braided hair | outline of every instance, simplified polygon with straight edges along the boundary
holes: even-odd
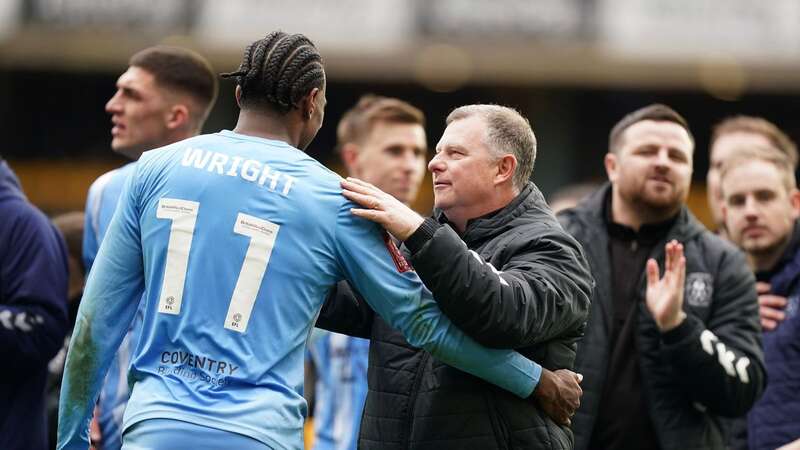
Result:
[[[280,31],[276,31],[269,34],[264,38],[250,44],[245,50],[242,62],[236,72],[220,74],[224,78],[235,78],[241,89],[240,101],[243,107],[267,108],[284,114],[299,106],[300,101],[314,88],[322,89],[325,84],[325,76],[322,58],[313,43],[302,34],[290,34]]]

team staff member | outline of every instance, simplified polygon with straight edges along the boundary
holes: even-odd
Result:
[[[597,281],[586,337],[578,347],[577,370],[585,375],[583,402],[575,418],[576,449],[629,448],[672,450],[723,449],[725,444],[718,417],[740,415],[749,410],[764,388],[765,378],[760,339],[758,309],[754,281],[741,252],[703,227],[691,214],[685,204],[690,185],[694,143],[685,119],[664,105],[651,105],[627,115],[612,129],[605,165],[610,182],[574,209],[564,211],[560,217],[567,230],[583,245]],[[660,279],[657,261],[666,262],[665,275]]]
[[[329,327],[371,338],[368,397],[362,422],[359,446],[363,449],[435,449],[572,448],[572,434],[566,426],[578,403],[580,377],[565,369],[573,366],[576,345],[588,313],[593,280],[579,245],[560,227],[537,187],[530,181],[536,154],[536,140],[528,120],[513,109],[496,105],[470,105],[455,109],[447,118],[447,127],[427,168],[433,173],[435,216],[426,220],[391,196],[362,181],[345,182],[345,194],[370,210],[356,210],[358,215],[382,224],[395,238],[404,241],[409,260],[442,309],[455,324],[483,345],[501,348],[514,348],[546,368],[536,391],[537,405],[515,398],[474,377],[436,361],[428,352],[411,346],[395,328],[371,314],[356,297],[336,293],[325,306],[320,320]]]

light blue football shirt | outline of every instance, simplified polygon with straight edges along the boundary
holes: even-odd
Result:
[[[103,450],[119,450],[122,445],[122,434],[123,416],[129,394],[127,376],[134,342],[138,340],[138,330],[143,316],[138,313],[131,327],[123,340],[109,369],[98,400],[98,422],[103,441]],[[87,197],[84,228],[82,254],[86,273],[89,273],[112,218],[127,178],[134,172],[135,162],[131,162],[119,168],[103,174],[90,187]]]
[[[381,227],[350,214],[353,205],[341,195],[340,177],[301,151],[282,142],[227,132],[199,136],[142,155],[130,177],[87,282],[67,360],[59,414],[59,449],[86,449],[92,408],[107,367],[136,312],[138,301],[144,290],[144,314],[141,336],[134,350],[131,373],[134,383],[125,416],[125,427],[150,418],[175,419],[249,436],[277,449],[303,449],[302,430],[306,407],[302,392],[304,351],[307,338],[327,293],[338,280],[347,279],[386,322],[405,334],[410,344],[423,348],[442,361],[524,397],[531,395],[542,368],[514,351],[485,349],[463,334],[441,312],[414,272],[401,273],[387,248]]]
[[[368,378],[369,340],[331,332],[315,328],[308,344],[308,350],[314,365],[317,377],[314,396],[314,450],[357,450],[360,424],[368,390]]]

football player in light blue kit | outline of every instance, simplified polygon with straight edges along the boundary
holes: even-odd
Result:
[[[103,377],[142,299],[144,315],[140,338],[134,349],[130,378],[133,386],[124,421],[123,449],[302,449],[302,427],[307,405],[301,396],[304,344],[325,296],[337,280],[348,279],[378,313],[416,344],[440,359],[523,397],[530,396],[537,384],[542,368],[513,351],[485,349],[466,337],[443,316],[428,293],[380,228],[351,214],[352,204],[341,195],[340,178],[298,149],[307,147],[322,124],[325,104],[325,76],[320,54],[305,36],[275,32],[247,47],[240,70],[226,76],[237,77],[236,99],[242,110],[235,130],[196,137],[142,155],[127,183],[87,283],[67,359],[59,415],[58,449],[87,449],[90,417]]]
[[[199,134],[217,95],[218,83],[210,65],[201,55],[183,48],[167,46],[155,46],[139,51],[130,58],[128,69],[118,78],[116,94],[105,104],[113,125],[111,146],[114,151],[135,161],[100,176],[89,189],[85,214],[83,258],[87,274],[91,269],[116,207],[126,180],[133,173],[136,161],[144,151],[161,147]],[[117,450],[121,448],[122,420],[129,393],[127,375],[134,343],[137,339],[141,315],[137,315],[129,332],[123,341],[110,367],[98,401],[97,416],[103,450]]]

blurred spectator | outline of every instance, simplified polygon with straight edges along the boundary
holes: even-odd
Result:
[[[742,254],[727,242],[709,232],[691,215],[685,203],[690,188],[694,142],[685,119],[665,105],[652,105],[625,116],[611,131],[605,166],[610,182],[576,208],[562,212],[562,224],[583,244],[597,282],[585,338],[579,344],[576,371],[585,375],[583,401],[573,422],[577,449],[723,449],[725,439],[717,417],[743,415],[759,396],[765,383],[754,281]],[[657,262],[668,261],[664,278],[659,280]]]
[[[52,448],[55,448],[57,427],[58,405],[63,369],[72,329],[74,325],[78,307],[82,293],[85,279],[85,274],[82,259],[82,242],[84,222],[84,213],[79,211],[72,211],[52,218],[52,222],[59,231],[66,242],[68,267],[68,288],[67,292],[68,306],[68,332],[64,340],[62,348],[48,364],[49,373],[47,387],[47,411],[50,443]]]
[[[578,183],[565,186],[561,188],[552,194],[548,202],[554,214],[556,214],[566,209],[572,208],[576,206],[583,200],[596,191],[600,187],[600,183],[588,182],[586,183]]]
[[[26,199],[15,175],[4,160],[0,159],[0,357],[3,362],[3,369],[0,373],[0,450],[44,450],[48,448],[48,438],[45,399],[48,363],[62,346],[68,325],[67,312],[67,256],[63,240],[48,219]]]
[[[762,315],[764,355],[769,381],[763,395],[748,415],[747,444],[736,447],[757,450],[773,449],[791,442],[800,445],[800,373],[797,369],[800,362],[800,243],[800,229],[797,220],[800,215],[800,198],[794,173],[794,164],[784,153],[773,148],[748,146],[738,149],[725,161],[720,171],[720,185],[724,200],[722,211],[729,238],[744,251],[758,282],[759,298],[780,306],[782,310]]]
[[[337,128],[338,147],[349,176],[353,176],[373,184],[384,191],[407,204],[414,200],[425,173],[427,150],[424,113],[411,105],[398,99],[365,94],[356,105],[345,113]],[[317,375],[314,418],[315,426],[314,450],[356,450],[361,417],[367,393],[367,373],[369,349],[369,340],[320,330],[316,330],[317,335],[309,343],[309,349]]]
[[[157,46],[145,49],[132,56],[129,62],[130,67],[118,79],[116,92],[106,105],[106,110],[111,116],[112,150],[136,161],[144,151],[158,148],[199,134],[217,95],[218,83],[210,65],[200,54],[177,47]],[[100,430],[103,450],[115,450],[121,447],[122,418],[129,394],[127,376],[131,346],[136,342],[135,331],[139,321],[137,317],[110,367],[98,404]],[[87,198],[83,247],[83,258],[87,273],[91,268],[114,212],[125,181],[136,167],[134,162],[100,176],[91,186]]]
[[[735,154],[735,148],[744,148],[755,145],[760,146],[774,147],[784,153],[796,170],[798,162],[798,152],[795,144],[788,136],[772,123],[760,117],[742,116],[733,116],[722,121],[714,127],[711,138],[709,150],[709,170],[707,174],[707,195],[709,207],[718,233],[724,237],[726,236],[722,211],[723,200],[720,188],[720,170],[725,161]]]

